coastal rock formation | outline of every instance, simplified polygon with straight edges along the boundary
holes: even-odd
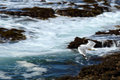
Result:
[[[38,7],[34,7],[32,8],[24,8],[20,10],[13,11],[11,10],[12,11],[8,10],[0,11],[0,13],[3,13],[8,14],[14,16],[29,16],[35,18],[43,19],[47,19],[53,17],[55,17],[54,13],[55,15],[55,13],[53,9],[49,8],[42,8]]]
[[[81,38],[77,37],[73,40],[75,41],[70,42],[68,46],[69,49],[73,49],[78,48],[79,45],[88,43],[88,40],[94,41],[96,43],[95,48],[108,47],[114,46],[113,45],[114,43],[117,43],[117,40],[111,40],[113,39],[108,40],[104,40],[103,42],[97,40],[93,40],[88,38]],[[96,32],[95,35],[99,35],[103,36],[108,35],[109,36],[113,35],[117,36],[120,35],[120,29],[115,29],[115,30],[101,31]],[[119,28],[119,25],[115,26]],[[117,45],[118,44],[116,44],[116,45]]]
[[[84,10],[70,8],[62,9],[57,10],[57,12],[56,13],[63,16],[77,17],[93,17],[103,13],[105,11],[103,10],[109,11],[107,7],[98,7],[98,6],[95,8],[91,8],[88,10],[86,10],[82,9]]]
[[[75,41],[70,42],[68,46],[69,49],[73,49],[78,48],[79,45],[83,44],[87,44],[88,43],[88,39],[89,40],[93,41],[97,44],[93,47],[97,48],[106,47],[111,47],[113,45],[113,41],[111,40],[107,40],[103,42],[95,40],[85,38],[81,38],[77,37],[73,40]]]
[[[78,76],[73,77],[71,76],[66,76],[56,79],[59,80],[119,80],[120,78],[120,52],[117,52],[111,55],[108,55],[104,57],[100,60],[103,62],[97,65],[93,65],[82,68]]]
[[[117,29],[115,30],[103,31],[99,31],[94,34],[96,35],[120,35],[120,29]],[[118,27],[120,26],[115,26]]]
[[[120,78],[120,73],[119,75],[120,71],[120,66],[119,68],[120,64],[120,57],[119,59],[120,55],[120,52],[116,53],[115,53],[111,55],[109,55],[102,59],[103,61],[103,62],[97,65],[87,66],[89,67],[84,67],[79,74],[78,78],[84,79],[85,78],[89,79],[90,80],[96,79],[105,80],[112,80],[110,79],[119,80]]]
[[[98,1],[94,0],[82,0],[87,4],[81,5],[74,5],[78,8],[76,9],[77,8],[74,9],[72,8],[58,9],[56,13],[63,16],[78,17],[93,17],[103,13],[103,12],[107,12],[110,11],[110,7],[109,9],[110,5],[108,1],[107,3],[107,0],[96,0]],[[99,1],[100,2],[103,1],[101,5],[99,5]]]
[[[0,28],[0,43],[11,42],[17,42],[15,41],[25,40],[26,38],[27,37],[23,34],[21,33],[26,32],[24,30],[20,30],[12,28],[13,29]]]

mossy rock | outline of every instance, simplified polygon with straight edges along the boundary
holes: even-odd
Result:
[[[26,36],[22,33],[26,31],[22,30],[20,30],[12,28],[13,29],[0,28],[0,42],[4,42],[2,43],[7,42],[14,42],[22,40],[25,40],[26,38]]]

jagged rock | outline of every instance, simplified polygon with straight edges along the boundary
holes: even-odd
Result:
[[[106,47],[111,47],[113,45],[113,41],[111,40],[107,40],[103,42],[105,43],[103,43],[100,41],[90,39],[84,38],[82,38],[76,37],[74,41],[70,42],[68,46],[69,49],[73,49],[78,48],[79,45],[83,44],[87,44],[88,43],[88,39],[89,40],[93,41],[97,44],[93,47],[97,48]]]
[[[13,29],[0,28],[0,43],[9,42],[14,42],[22,40],[25,40],[26,38],[27,37],[23,34],[21,33],[26,32],[24,30],[20,30],[12,28]]]
[[[119,53],[115,53],[111,55],[109,55],[102,59],[103,62],[97,65],[87,66],[89,67],[84,67],[80,72],[78,78],[82,79],[87,78],[89,80],[93,80],[97,79],[104,80],[112,80],[110,79],[118,80],[118,79],[120,76],[120,70],[119,72],[120,68],[119,65],[120,67],[120,60],[119,56],[120,58],[120,53],[118,52]]]
[[[114,30],[104,31],[99,31],[94,34],[96,35],[107,35],[105,34],[110,35],[120,35],[120,29],[118,29]]]
[[[86,7],[84,8],[87,8],[85,11],[83,8],[83,10],[77,9],[68,8],[64,9],[60,9],[55,12],[58,14],[64,16],[77,17],[93,17],[98,15],[104,12],[105,8],[107,11],[107,7],[97,7],[92,9],[92,8],[88,10],[86,10],[89,9]]]
[[[38,7],[34,7],[32,8],[24,8],[20,10],[16,11],[6,11],[8,10],[4,11],[0,11],[0,13],[3,13],[8,14],[13,16],[17,15],[15,16],[29,16],[35,18],[46,19],[51,18],[56,16],[54,15],[55,13],[53,9],[49,8],[42,8]]]
[[[82,44],[86,44],[88,41],[88,39],[84,38],[75,37],[77,38],[73,39],[75,40],[71,42],[68,46],[68,48],[72,49],[77,48],[78,48],[78,46]]]
[[[72,77],[73,76],[64,76],[57,79],[55,80],[119,80],[120,78],[120,52],[116,52],[118,53],[113,53],[112,55],[108,55],[102,58],[101,59],[102,62],[100,64],[88,66],[81,69],[80,73],[76,76]]]
[[[84,2],[88,3],[84,5],[74,5],[77,6],[79,8],[84,8],[82,9],[73,9],[73,8],[59,9],[57,10],[56,13],[63,16],[77,17],[93,17],[98,15],[104,12],[109,11],[110,11],[109,7],[110,7],[109,3],[105,0],[96,0],[98,1],[94,0],[84,0]],[[99,4],[97,3],[101,1],[105,1],[103,3],[104,6],[99,5]]]

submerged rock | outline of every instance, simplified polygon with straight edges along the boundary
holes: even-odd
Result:
[[[0,28],[0,43],[9,42],[14,42],[22,40],[25,40],[26,38],[27,37],[23,34],[21,33],[26,32],[24,30],[20,30],[12,28],[13,29]]]
[[[54,15],[55,13],[53,9],[49,8],[42,8],[38,7],[34,7],[32,8],[24,8],[20,10],[16,11],[9,10],[1,11],[0,12],[1,13],[10,14],[8,15],[16,16],[14,15],[19,16],[29,16],[35,18],[46,19],[51,18],[56,16]]]

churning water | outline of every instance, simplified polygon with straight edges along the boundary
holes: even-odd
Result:
[[[93,35],[96,31],[104,30],[113,29],[115,25],[120,25],[120,11],[116,11],[112,12],[106,12],[96,17],[83,18],[79,17],[72,17],[74,18],[59,16],[55,18],[51,18],[47,20],[41,20],[33,18],[27,17],[19,17],[21,18],[16,17],[12,17],[7,15],[1,14],[0,17],[0,27],[11,28],[23,29],[26,31],[25,34],[27,36],[27,40],[21,41],[17,43],[8,43],[0,44],[0,79],[2,80],[6,79],[7,80],[15,80],[19,79],[24,80],[28,80],[50,78],[58,77],[66,75],[76,75],[83,66],[87,65],[96,64],[97,62],[86,60],[76,51],[70,50],[66,48],[70,41],[74,40],[75,36],[82,37],[89,36]],[[9,8],[17,8],[26,7],[41,6],[45,6],[37,2],[32,3],[31,1],[26,3],[18,2],[14,2],[17,0],[11,0],[10,2],[5,0],[4,0],[0,2],[0,4],[3,4]],[[89,52],[90,54],[94,53],[94,55],[103,55],[105,52],[117,49],[114,47],[110,48],[106,48],[98,49],[98,51]]]

